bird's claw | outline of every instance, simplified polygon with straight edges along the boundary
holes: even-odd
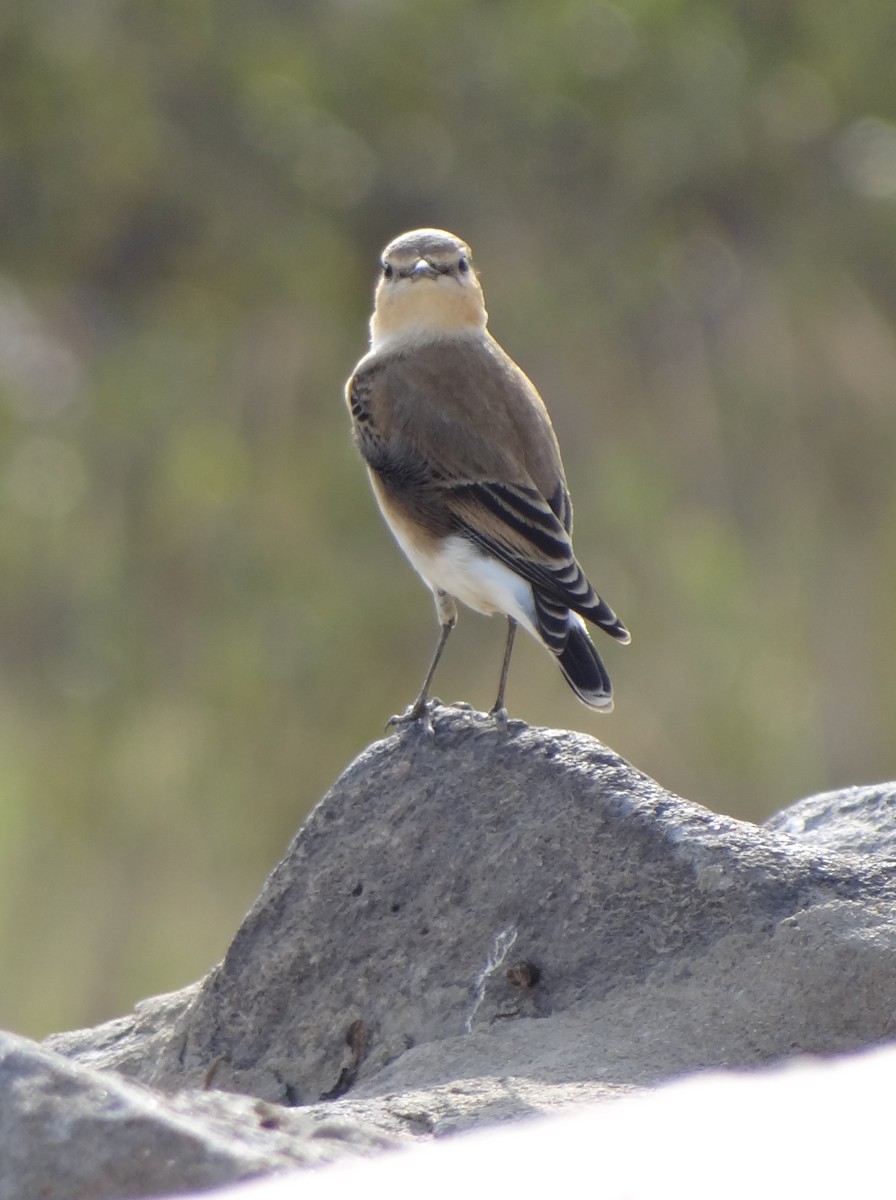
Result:
[[[506,734],[508,730],[508,713],[506,707],[502,706],[494,708],[490,711],[489,715],[495,722],[496,727],[501,733]]]
[[[418,701],[407,708],[404,713],[391,716],[386,723],[385,729],[388,734],[393,728],[400,728],[404,726],[414,725],[430,736],[434,736],[434,729],[432,717],[434,707],[440,703],[436,701]]]

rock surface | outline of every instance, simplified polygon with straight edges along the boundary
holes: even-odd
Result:
[[[889,1048],[830,1062],[800,1059],[782,1069],[697,1075],[615,1104],[595,1106],[551,1120],[535,1121],[380,1156],[374,1161],[351,1161],[298,1177],[294,1173],[212,1193],[207,1200],[342,1200],[346,1197],[425,1197],[429,1200],[455,1200],[460,1196],[573,1195],[611,1200],[752,1200],[762,1197],[810,1197],[815,1200],[884,1196],[892,1193],[892,1096],[896,1081],[896,1050]]]
[[[766,820],[764,828],[793,837],[804,843],[825,850],[846,854],[885,856],[896,859],[896,784],[846,788],[813,796],[797,802]]]
[[[153,1097],[167,1139],[173,1111],[208,1129],[209,1180],[239,1177],[313,1159],[301,1121],[339,1120],[359,1133],[350,1150],[422,1138],[604,1098],[706,1067],[758,1065],[802,1051],[828,1055],[885,1040],[896,1032],[896,874],[891,853],[893,788],[855,789],[803,801],[773,818],[765,829],[722,817],[671,794],[590,737],[511,724],[507,736],[470,709],[439,709],[433,737],[412,727],[373,745],[351,765],[309,817],[239,930],[223,963],[195,986],[140,1004],[131,1017],[48,1039],[58,1070],[74,1072],[84,1097],[137,1082],[127,1099]],[[135,1190],[95,1194],[129,1196],[200,1185],[192,1176],[179,1182],[131,1180]],[[245,1122],[262,1143],[220,1137],[221,1121]],[[99,1136],[118,1140],[117,1125],[107,1120]],[[259,1122],[257,1101],[275,1126]]]
[[[895,1032],[890,999],[896,986],[896,883],[876,857],[860,862],[796,836],[792,824],[786,837],[716,814],[672,795],[590,737],[511,724],[508,737],[473,712],[442,709],[432,737],[413,727],[376,744],[360,756],[313,811],[236,935],[224,961],[194,992],[167,998],[168,1039],[143,1009],[135,1026],[121,1025],[90,1043],[55,1039],[55,1047],[93,1065],[111,1066],[165,1090],[213,1085],[289,1105],[440,1084],[474,1074],[523,1075],[561,1084],[597,1079],[640,1085],[698,1066],[753,1064],[801,1050],[832,1052],[862,1046]]]
[[[349,1153],[377,1151],[397,1140],[384,1135],[382,1114],[377,1128],[365,1125],[355,1113],[350,1123],[331,1112],[275,1108],[248,1097],[215,1093],[183,1093],[176,1097],[163,1097],[138,1085],[76,1065],[24,1038],[0,1033],[0,1200],[109,1200],[167,1194],[184,1188],[197,1189],[298,1165],[319,1165]]]
[[[481,1078],[418,1091],[410,1089],[383,1097],[338,1100],[301,1108],[284,1107],[246,1096],[211,1090],[186,1090],[170,1096],[74,1062],[23,1037],[0,1032],[0,1200],[117,1200],[205,1189],[221,1183],[380,1152],[387,1148],[456,1132],[479,1125],[547,1113],[618,1094],[619,1089],[597,1082],[568,1086],[545,1085],[533,1080]]]

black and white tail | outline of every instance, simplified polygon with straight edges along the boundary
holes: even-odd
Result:
[[[535,610],[539,633],[545,644],[557,658],[560,667],[570,687],[583,702],[590,707],[608,712],[613,708],[612,685],[605,667],[590,638],[581,617],[564,606],[534,591]],[[629,641],[628,631],[604,601],[595,596],[595,603],[588,615],[602,628],[620,641]]]
[[[560,667],[567,681],[580,700],[590,707],[608,712],[613,708],[612,685],[605,667],[580,619],[571,614],[570,624],[564,649],[557,656]]]

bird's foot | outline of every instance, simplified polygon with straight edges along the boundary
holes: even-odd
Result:
[[[385,729],[387,733],[394,728],[399,728],[410,725],[416,725],[430,736],[434,735],[434,729],[432,717],[434,709],[442,703],[436,699],[429,701],[419,697],[403,714],[397,714],[390,717],[386,724]]]
[[[501,733],[506,734],[508,730],[508,713],[506,708],[502,705],[499,707],[494,707],[488,714],[494,721],[497,728]]]

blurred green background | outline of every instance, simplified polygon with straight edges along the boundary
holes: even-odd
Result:
[[[116,1016],[140,997],[188,984],[214,963],[311,804],[417,689],[437,631],[432,601],[389,540],[352,447],[340,388],[363,349],[378,250],[402,229],[433,223],[472,242],[497,336],[536,381],[553,412],[576,505],[576,547],[589,573],[634,632],[631,648],[601,644],[617,689],[617,713],[601,719],[577,703],[544,652],[525,638],[510,674],[511,715],[595,734],[665,785],[714,809],[755,819],[811,791],[896,776],[896,179],[895,8],[875,0],[742,1],[310,0],[33,0],[0,12],[0,1026],[36,1034]],[[493,700],[504,627],[468,613],[451,642],[434,691],[487,708]]]

